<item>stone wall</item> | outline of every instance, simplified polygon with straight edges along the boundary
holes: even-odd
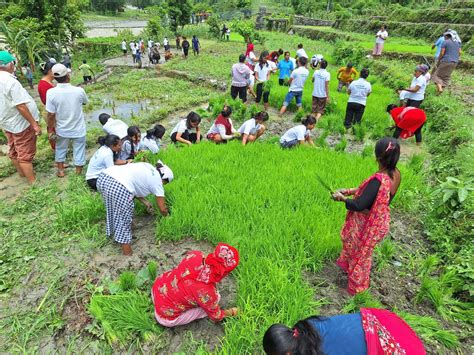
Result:
[[[325,20],[310,18],[302,16],[296,15],[294,17],[294,23],[295,25],[306,26],[333,26],[334,22],[334,21]]]

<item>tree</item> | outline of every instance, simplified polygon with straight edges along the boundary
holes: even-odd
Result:
[[[28,36],[24,37],[20,42],[20,45],[28,58],[30,65],[32,71],[35,72],[36,69],[35,62],[40,62],[42,59],[40,55],[41,51],[45,44],[44,39],[44,34],[41,32],[35,32],[37,33],[32,33]]]
[[[167,0],[168,6],[168,16],[170,17],[171,21],[170,25],[171,29],[176,33],[178,26],[182,26],[182,28],[189,23],[191,15],[192,7],[190,0]]]

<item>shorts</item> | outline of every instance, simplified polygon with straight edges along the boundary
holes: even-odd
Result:
[[[6,131],[5,132],[8,141],[9,151],[8,155],[10,159],[15,160],[19,162],[32,162],[36,153],[36,141],[37,137],[33,128],[30,124],[25,130],[19,133],[13,133]]]
[[[312,96],[312,111],[313,113],[317,113],[324,114],[325,109],[327,101],[327,98],[322,98]]]
[[[57,136],[56,142],[55,157],[55,161],[59,163],[63,163],[65,161],[69,145],[69,141],[72,141],[73,151],[73,155],[74,165],[78,167],[84,166],[86,162],[86,136],[82,137],[74,138],[68,138]]]
[[[295,146],[299,143],[297,139],[295,139],[291,141],[282,141],[280,142],[280,146],[283,148],[291,148]]]
[[[123,54],[127,54],[127,50],[124,49],[123,52]]]
[[[284,101],[283,106],[289,106],[293,98],[296,98],[296,103],[297,107],[301,107],[302,105],[302,97],[303,93],[302,91],[292,92],[294,91],[289,91],[286,96]]]

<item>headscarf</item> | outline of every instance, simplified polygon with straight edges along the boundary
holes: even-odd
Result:
[[[165,180],[165,179],[169,181],[167,182],[171,182],[174,178],[174,175],[171,169],[165,164],[160,160],[158,160],[157,165],[156,167],[160,174],[162,179]]]
[[[451,35],[453,41],[458,43],[460,44],[462,43],[460,38],[456,30],[448,29],[448,31],[444,33],[444,35],[449,34]]]
[[[247,45],[247,49],[245,54],[247,58],[249,55],[249,53],[254,51],[254,45],[252,43],[248,43]]]
[[[233,270],[236,268],[239,263],[239,255],[237,249],[227,244],[219,243],[214,252],[203,258],[202,253],[198,251],[190,252],[186,258],[181,262],[177,269],[181,279],[191,279],[202,282],[206,284],[218,283]]]

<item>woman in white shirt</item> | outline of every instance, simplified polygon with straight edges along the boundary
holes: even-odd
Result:
[[[353,124],[358,124],[360,123],[366,107],[367,99],[371,92],[371,84],[366,80],[369,75],[369,71],[367,68],[363,68],[360,73],[360,77],[358,80],[352,81],[347,90],[347,92],[349,95],[349,99],[347,104],[344,125],[346,129],[351,128]]]
[[[388,33],[386,30],[386,26],[382,25],[380,30],[378,31],[376,35],[376,39],[375,46],[373,50],[373,56],[381,56],[382,53],[385,40],[388,38]]]
[[[150,151],[154,154],[158,153],[160,149],[160,142],[166,130],[164,126],[160,124],[153,126],[153,129],[148,130],[146,135],[142,139],[140,143],[140,150],[146,150]]]
[[[286,131],[284,135],[280,139],[280,146],[283,148],[291,148],[300,144],[306,144],[314,145],[310,135],[310,131],[313,130],[316,124],[316,120],[313,116],[309,115],[304,119],[303,118],[301,125],[296,126]]]
[[[425,66],[417,65],[415,69],[414,76],[411,83],[409,88],[402,89],[397,91],[399,95],[400,103],[401,107],[402,106],[414,107],[419,108],[424,99],[425,91],[427,84],[425,73]]]
[[[149,214],[154,212],[151,202],[145,199],[148,195],[154,195],[161,215],[166,216],[169,214],[165,199],[165,195],[163,185],[172,181],[174,177],[171,169],[159,160],[156,166],[146,163],[134,163],[121,166],[113,166],[103,171],[99,176],[97,182],[97,189],[101,193],[106,209],[106,234],[109,238],[113,236],[115,241],[120,244],[124,255],[132,255],[131,243],[132,237],[132,221],[134,209],[134,197],[138,198],[146,207]]]
[[[269,103],[268,105],[270,91],[268,87],[265,87],[267,82],[270,78],[270,74],[272,70],[272,66],[268,62],[266,58],[269,52],[263,52],[260,56],[258,64],[255,67],[256,92],[256,98],[255,100],[258,105],[263,97],[263,102],[265,110],[268,110]]]
[[[127,130],[127,136],[121,141],[123,142],[121,151],[119,153],[119,159],[124,160],[132,159],[132,161],[138,152],[139,152],[140,148],[141,134],[140,129],[136,126],[130,126]]]
[[[115,135],[108,134],[108,135],[98,138],[98,142],[101,146],[94,154],[90,160],[87,168],[86,177],[86,181],[90,188],[97,191],[97,179],[104,170],[114,165],[122,165],[128,163],[128,161],[115,159],[116,154],[121,151],[122,143],[121,139]]]
[[[185,119],[180,120],[176,126],[175,126],[170,135],[171,139],[174,143],[180,142],[184,144],[190,145],[199,143],[201,141],[202,137],[199,126],[201,121],[201,117],[195,112],[190,112]]]
[[[267,121],[269,117],[268,113],[264,111],[259,111],[255,116],[255,117],[248,120],[244,122],[238,131],[240,133],[242,140],[242,145],[246,145],[249,142],[253,142],[261,136],[265,132],[266,128],[263,123],[263,122]]]

